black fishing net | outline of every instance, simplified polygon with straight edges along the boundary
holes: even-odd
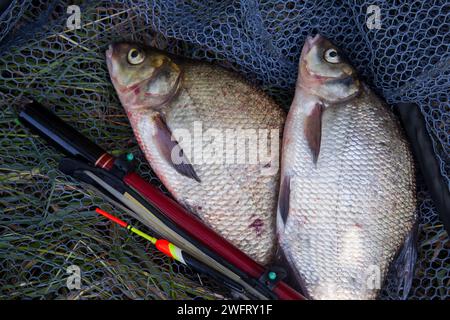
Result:
[[[0,236],[0,298],[111,299],[134,298],[160,299],[179,298],[223,298],[220,287],[168,260],[147,244],[119,229],[91,211],[97,205],[135,223],[97,195],[94,190],[64,176],[56,168],[61,155],[29,133],[15,121],[17,108],[31,97],[52,108],[60,116],[93,140],[114,154],[133,151],[140,161],[139,172],[154,183],[159,184],[142,158],[126,117],[109,80],[104,53],[110,42],[127,39],[145,43],[167,51],[202,60],[213,61],[241,73],[261,86],[287,109],[292,98],[301,48],[307,35],[319,32],[330,39],[346,52],[364,80],[391,104],[404,101],[417,103],[422,111],[444,179],[450,184],[449,133],[450,52],[450,4],[445,1],[279,1],[272,0],[212,1],[31,1],[14,1],[0,9]],[[419,252],[410,299],[448,299],[450,295],[450,242],[419,174],[418,180]],[[80,28],[72,30],[67,27],[67,7],[74,4],[80,7]],[[81,273],[80,289],[68,289],[71,266],[79,266]],[[381,298],[393,299],[399,296],[388,278]],[[379,9],[380,19],[375,19]]]

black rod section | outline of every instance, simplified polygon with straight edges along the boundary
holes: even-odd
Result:
[[[404,127],[411,143],[412,150],[422,172],[426,186],[427,186],[438,213],[447,231],[450,236],[450,193],[449,188],[441,173],[439,163],[435,155],[431,139],[426,128],[425,120],[418,106],[412,103],[397,103],[399,113]]]
[[[24,106],[24,109],[20,112],[19,117],[20,122],[24,124],[34,132],[58,148],[66,154],[70,156],[89,163],[94,164],[106,151],[94,143],[63,121],[53,113],[37,102],[33,102]]]

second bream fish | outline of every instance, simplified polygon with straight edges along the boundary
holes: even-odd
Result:
[[[285,119],[285,113],[272,99],[234,73],[213,65],[174,57],[154,49],[128,43],[118,43],[110,46],[106,54],[111,79],[129,119],[139,144],[154,171],[173,196],[184,206],[197,215],[208,225],[255,260],[263,264],[269,263],[273,256],[276,241],[275,232],[276,208],[279,180],[279,158],[280,138]]]
[[[414,254],[411,232],[415,218],[415,176],[413,158],[401,127],[388,107],[358,78],[355,70],[343,56],[339,49],[322,36],[318,35],[313,38],[308,37],[301,54],[296,92],[286,122],[283,141],[281,182],[277,223],[280,245],[306,294],[312,299],[371,299],[377,296],[393,258],[406,242],[397,264],[405,280],[403,289],[407,292],[411,279]]]

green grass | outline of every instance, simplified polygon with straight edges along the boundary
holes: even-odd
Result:
[[[62,175],[56,168],[61,155],[15,122],[19,107],[25,101],[32,98],[54,109],[56,113],[87,136],[115,154],[132,151],[140,157],[131,129],[110,82],[103,53],[111,41],[129,37],[131,24],[133,33],[140,33],[139,28],[145,29],[143,22],[137,22],[137,16],[131,8],[83,8],[83,26],[81,30],[65,31],[63,21],[55,22],[54,32],[42,34],[18,47],[12,47],[0,56],[0,249],[0,299],[127,299],[190,299],[200,297],[206,299],[224,298],[216,286],[191,271],[171,261],[148,244],[119,229],[94,213],[92,208],[99,206],[137,224],[101,198],[90,188]],[[69,265],[79,265],[82,274],[80,290],[69,290],[66,285],[68,275],[66,270]],[[144,176],[155,181],[147,165],[142,160],[139,169]]]

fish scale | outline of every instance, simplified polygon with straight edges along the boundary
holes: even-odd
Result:
[[[273,214],[275,209],[276,185],[272,178],[262,178],[257,175],[253,176],[247,173],[258,171],[255,166],[229,165],[224,173],[224,166],[211,164],[198,166],[193,163],[194,168],[202,178],[202,185],[193,185],[191,181],[184,179],[173,183],[173,194],[177,198],[216,230],[259,262],[267,263],[272,256],[275,243]],[[224,86],[219,83],[215,86],[202,80],[212,76],[213,68],[208,66],[194,65],[185,67],[186,76],[185,81],[189,97],[193,100],[189,107],[180,109],[174,103],[173,113],[167,117],[168,126],[173,130],[184,128],[190,128],[194,121],[201,121],[204,131],[210,128],[265,128],[264,121],[250,105],[246,107],[247,115],[242,116],[237,109],[243,105],[232,106],[229,99],[234,99],[233,91],[224,93]],[[264,232],[259,236],[249,227],[256,218],[260,217],[267,225],[268,230]],[[251,101],[246,94],[252,93],[244,90],[245,94],[236,94],[235,100],[249,100],[254,106],[258,103],[257,99]],[[210,205],[203,210],[195,210],[197,203],[206,203]],[[218,112],[211,112],[211,100],[213,96]],[[249,119],[258,119],[259,124],[249,122]],[[264,186],[265,180],[271,180],[268,186]],[[234,77],[230,76],[228,81],[235,81]],[[188,149],[181,141],[181,147]],[[189,75],[197,75],[191,79]],[[224,94],[218,97],[218,92]],[[184,101],[183,95],[180,100]]]

